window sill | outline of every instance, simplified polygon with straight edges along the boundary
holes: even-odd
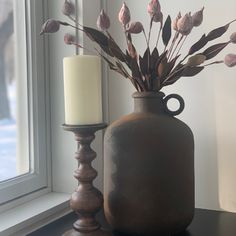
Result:
[[[25,235],[57,219],[70,212],[69,203],[70,194],[63,193],[59,193],[51,192],[31,201],[21,205],[13,208],[0,214],[0,236],[12,236],[16,235],[18,236]]]

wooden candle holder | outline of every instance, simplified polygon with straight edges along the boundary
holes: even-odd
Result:
[[[90,146],[92,142],[95,138],[95,132],[104,129],[107,125],[104,123],[100,124],[88,125],[74,126],[76,125],[63,125],[64,130],[73,132],[75,135],[75,139],[78,144],[78,149],[75,157],[78,161],[79,165],[78,169],[74,172],[74,176],[80,183],[76,191],[72,194],[71,198],[70,203],[71,208],[78,214],[78,220],[73,224],[73,228],[62,235],[64,236],[107,236],[112,235],[110,232],[102,230],[100,225],[95,218],[96,214],[102,209],[103,205],[103,196],[101,192],[93,186],[93,181],[97,176],[97,171],[91,166],[91,162],[96,158],[96,152],[92,150]]]

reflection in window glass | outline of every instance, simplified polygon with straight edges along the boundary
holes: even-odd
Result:
[[[17,100],[18,93],[17,88],[18,79],[15,72],[16,61],[14,61],[15,55],[15,48],[16,36],[14,33],[14,11],[13,0],[0,0],[0,182],[14,177],[21,174],[23,174],[26,172],[20,172],[18,167],[20,158],[17,154],[17,144],[18,146],[17,137],[19,137],[18,131],[20,131],[17,117],[20,110],[19,104]],[[29,169],[28,165],[26,169],[24,166],[24,171]]]

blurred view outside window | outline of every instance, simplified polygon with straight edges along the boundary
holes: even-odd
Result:
[[[29,167],[25,167],[23,172],[18,168],[20,160],[20,158],[17,153],[20,143],[17,137],[20,137],[19,133],[21,129],[19,129],[20,126],[18,117],[21,110],[21,106],[27,106],[26,102],[23,104],[18,102],[20,94],[18,87],[18,85],[21,81],[17,76],[16,70],[17,66],[16,55],[17,38],[14,32],[14,0],[0,0],[0,182],[10,179],[22,174],[25,174]]]

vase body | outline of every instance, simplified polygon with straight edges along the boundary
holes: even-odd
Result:
[[[194,146],[193,135],[189,127],[184,123],[171,115],[167,114],[163,101],[164,93],[158,93],[146,92],[146,93],[134,93],[134,112],[116,121],[108,127],[105,134],[104,145],[104,205],[105,215],[107,220],[114,230],[130,235],[162,235],[168,235],[177,233],[185,230],[192,220],[194,213]]]

